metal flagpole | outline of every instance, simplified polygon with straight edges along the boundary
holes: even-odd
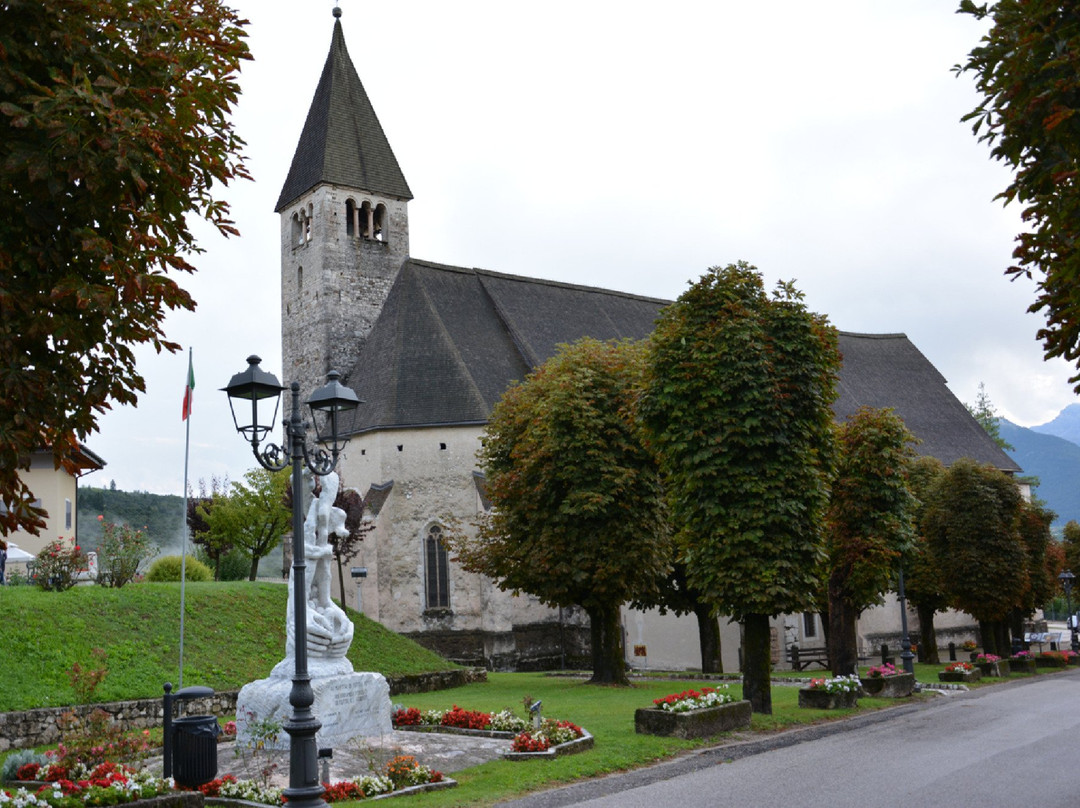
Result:
[[[178,690],[183,688],[185,594],[186,578],[186,558],[188,543],[188,535],[190,528],[188,524],[188,477],[191,413],[191,407],[194,384],[192,358],[192,348],[189,346],[189,367],[188,374],[185,384],[185,393],[183,413],[183,418],[186,424],[184,470],[184,502],[181,558],[180,636],[179,641],[179,679]]]

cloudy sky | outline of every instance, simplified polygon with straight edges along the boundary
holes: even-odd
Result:
[[[1004,278],[1019,215],[992,199],[1009,177],[959,119],[977,103],[972,78],[951,73],[982,34],[979,24],[941,0],[792,2],[555,0],[543,3],[419,0],[375,4],[341,0],[347,46],[414,194],[410,207],[411,253],[418,258],[674,299],[709,266],[747,260],[760,268],[769,284],[793,278],[810,306],[847,332],[905,332],[941,372],[961,401],[973,402],[982,381],[1000,414],[1021,425],[1043,424],[1073,400],[1065,362],[1044,362],[1035,334],[1040,318],[1024,313],[1034,294],[1032,283]],[[248,20],[253,61],[245,65],[236,121],[254,178],[227,191],[242,237],[226,240],[200,227],[205,254],[196,258],[199,274],[182,280],[199,302],[198,311],[169,317],[167,335],[185,346],[184,355],[138,353],[148,389],[138,405],[109,412],[87,444],[109,463],[83,483],[182,494],[185,428],[180,416],[189,345],[193,350],[196,381],[189,478],[228,474],[234,480],[255,464],[233,427],[222,388],[253,352],[276,374],[280,369],[279,224],[274,207],[331,41],[331,0],[233,0]]]

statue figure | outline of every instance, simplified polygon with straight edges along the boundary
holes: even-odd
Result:
[[[315,497],[315,476],[305,471],[305,486],[311,499],[304,525],[303,538],[306,564],[307,646],[309,660],[345,658],[353,636],[353,625],[344,612],[331,598],[331,564],[334,550],[329,543],[329,535],[344,536],[347,532],[345,525],[346,512],[333,505],[341,482],[335,472],[321,478],[322,484],[321,492]],[[295,645],[293,610],[293,577],[290,573],[290,590],[287,619],[287,657],[293,657]]]

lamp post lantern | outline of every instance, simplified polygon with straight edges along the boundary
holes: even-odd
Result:
[[[294,650],[294,670],[289,698],[293,713],[283,726],[290,738],[290,763],[289,786],[283,791],[291,807],[298,808],[325,808],[323,788],[318,779],[316,734],[321,726],[312,709],[314,697],[308,670],[307,631],[306,565],[303,538],[303,466],[319,477],[333,470],[351,431],[359,401],[355,393],[340,383],[338,372],[330,371],[327,384],[314,392],[307,402],[314,424],[318,448],[308,449],[307,428],[300,405],[299,383],[291,383],[291,409],[288,421],[284,422],[286,443],[260,445],[273,429],[283,388],[275,376],[259,368],[260,357],[248,356],[248,368],[234,375],[225,389],[237,431],[251,444],[253,453],[260,465],[271,471],[281,471],[291,465],[292,485],[292,523]],[[237,408],[237,402],[250,402],[250,419],[246,403]]]
[[[1073,613],[1071,601],[1071,593],[1074,581],[1076,576],[1069,570],[1064,570],[1058,577],[1066,594],[1067,602],[1067,625],[1070,631],[1071,649],[1074,653],[1080,653],[1080,641],[1078,638],[1075,615]]]

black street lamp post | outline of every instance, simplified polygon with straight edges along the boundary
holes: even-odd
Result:
[[[1071,645],[1071,650],[1075,653],[1080,653],[1080,641],[1078,638],[1075,615],[1073,613],[1071,601],[1071,591],[1076,576],[1069,570],[1065,570],[1057,576],[1061,582],[1067,598],[1067,625],[1070,631]]]
[[[913,661],[914,655],[911,649],[911,644],[908,627],[903,570],[901,566],[898,575],[898,597],[901,610],[901,626],[902,630],[901,649],[901,655],[904,673],[914,673]]]
[[[319,477],[333,470],[350,432],[359,401],[353,391],[338,382],[339,373],[329,372],[327,384],[315,391],[307,402],[312,414],[317,443],[329,444],[330,452],[323,448],[309,450],[306,440],[307,425],[303,419],[297,382],[291,383],[291,415],[285,426],[287,443],[283,445],[268,444],[260,449],[260,444],[273,429],[283,388],[274,375],[262,370],[259,356],[249,356],[247,369],[235,375],[223,391],[227,393],[237,431],[251,443],[253,452],[260,465],[271,471],[280,471],[291,465],[292,483],[292,523],[294,650],[295,667],[289,697],[293,713],[283,726],[290,738],[290,767],[289,786],[283,792],[290,806],[297,808],[325,808],[323,788],[318,779],[316,734],[321,726],[312,709],[314,698],[308,670],[307,631],[306,565],[303,538],[303,466]],[[251,419],[237,417],[236,401],[251,401]],[[260,404],[269,405],[272,400],[273,410],[267,423],[259,417]],[[351,414],[347,429],[340,421],[344,414]],[[319,425],[320,413],[324,420],[323,429]]]

